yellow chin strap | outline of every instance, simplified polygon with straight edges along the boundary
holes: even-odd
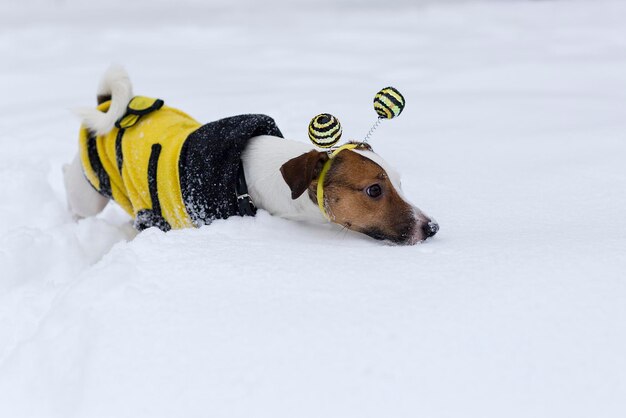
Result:
[[[341,151],[348,149],[348,150],[357,148],[359,144],[353,143],[348,143],[336,149],[329,155],[329,159],[325,163],[319,177],[317,187],[317,202],[320,210],[324,217],[330,221],[331,220],[325,209],[324,202],[324,190],[323,188],[326,175],[330,168],[333,160]]]

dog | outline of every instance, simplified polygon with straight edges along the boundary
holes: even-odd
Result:
[[[137,229],[157,227],[163,230],[196,227],[236,215],[254,215],[257,208],[286,219],[316,223],[330,222],[376,239],[399,245],[413,245],[435,235],[440,227],[435,221],[404,198],[398,173],[366,144],[355,142],[331,152],[318,150],[306,143],[285,139],[270,117],[263,115],[242,115],[202,125],[181,111],[164,105],[162,100],[133,95],[131,82],[123,67],[113,67],[105,73],[97,92],[98,107],[78,110],[82,123],[79,138],[79,151],[73,161],[64,167],[64,179],[69,209],[76,218],[95,216],[113,199],[132,216]]]

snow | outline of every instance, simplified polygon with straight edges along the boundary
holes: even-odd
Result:
[[[4,2],[0,8],[0,416],[5,417],[347,417],[623,417],[626,413],[626,168],[626,4],[620,1],[398,2],[380,9],[380,2],[340,3],[246,2],[230,6],[197,2],[136,2],[126,7],[74,0],[63,2]],[[60,167],[76,152],[78,123],[69,110],[94,103],[98,78],[112,61],[126,65],[138,94],[157,96],[202,121],[248,112],[271,114],[287,137],[306,139],[306,126],[313,115],[329,111],[342,121],[345,138],[362,138],[376,118],[370,102],[377,89],[394,84],[408,100],[400,118],[381,124],[370,143],[402,173],[405,195],[442,225],[435,239],[413,247],[386,246],[356,234],[260,215],[217,222],[197,230],[134,233],[121,209],[110,206],[99,217],[74,222],[66,210]]]

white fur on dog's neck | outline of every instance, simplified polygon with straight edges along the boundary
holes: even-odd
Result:
[[[280,169],[284,163],[292,159],[312,150],[311,145],[301,142],[270,136],[259,136],[251,138],[242,156],[248,191],[255,205],[259,208],[267,210],[270,214],[293,220],[315,222],[327,222],[321,213],[317,205],[310,200],[307,191],[295,200],[291,198],[291,191],[282,176]]]

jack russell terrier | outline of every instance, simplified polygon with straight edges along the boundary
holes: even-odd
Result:
[[[167,106],[161,100],[133,95],[130,80],[122,67],[112,67],[104,76],[97,93],[98,107],[80,110],[82,125],[79,136],[79,152],[71,163],[64,166],[64,179],[69,209],[77,217],[95,216],[113,199],[134,219],[134,226],[139,230],[154,226],[164,230],[198,226],[236,215],[254,215],[257,208],[287,219],[318,223],[331,222],[380,240],[402,245],[413,245],[435,235],[439,225],[403,197],[398,174],[365,143],[350,143],[336,149],[331,153],[314,149],[309,144],[285,139],[270,117],[263,115],[241,115],[202,125],[181,111]]]

